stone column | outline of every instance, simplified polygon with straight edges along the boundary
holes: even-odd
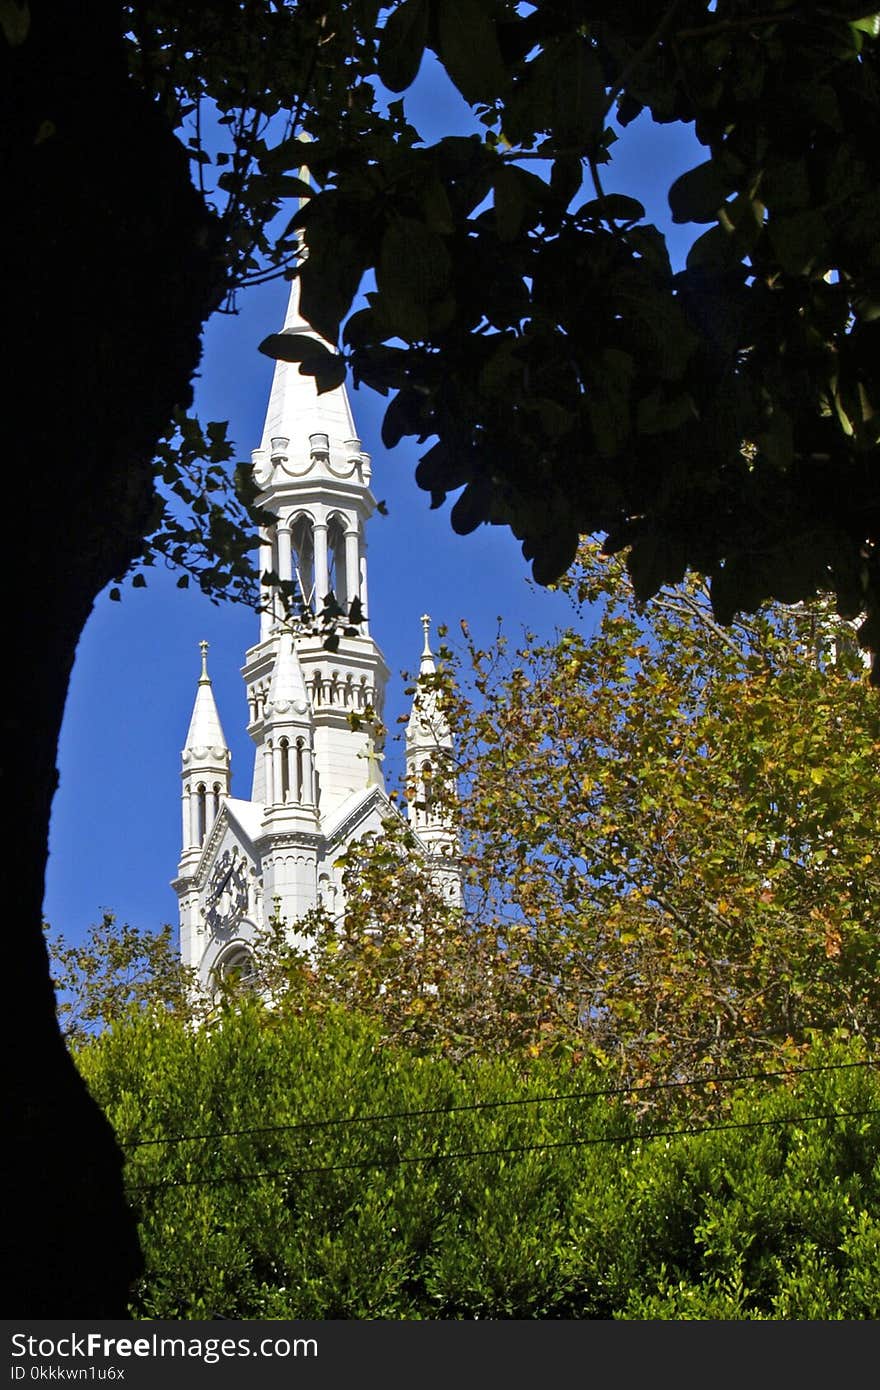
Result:
[[[261,584],[260,640],[265,640],[269,635],[275,619],[275,610],[276,598],[274,586]],[[265,532],[261,537],[259,553],[260,576],[272,570],[272,544]]]
[[[303,792],[302,796],[303,804],[310,807],[315,806],[313,751],[309,744],[305,743],[302,750],[303,782]]]
[[[359,592],[361,607],[366,619],[362,628],[363,635],[368,635],[369,629],[369,616],[367,582],[366,542],[364,538],[361,549],[360,562],[360,585]]]
[[[274,777],[273,752],[271,743],[267,742],[264,746],[264,768],[265,790],[265,804],[269,806],[273,805],[275,800],[274,791]]]
[[[359,545],[359,534],[357,528],[347,530],[345,534],[345,559],[346,593],[344,599],[339,601],[349,606],[359,591],[360,568]]]
[[[327,543],[327,526],[325,522],[316,522],[314,526],[315,584],[315,604],[316,612],[320,609],[329,590],[328,558]]]
[[[279,740],[275,740],[272,752],[273,796],[273,804],[280,804],[283,798],[282,751]]]
[[[279,522],[277,527],[278,547],[278,571],[281,581],[290,581],[292,577],[291,529],[287,522]]]

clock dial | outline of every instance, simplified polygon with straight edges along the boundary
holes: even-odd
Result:
[[[221,931],[235,924],[246,913],[248,902],[247,867],[244,861],[233,856],[227,849],[216,863],[210,877],[206,902],[205,922],[211,931]]]

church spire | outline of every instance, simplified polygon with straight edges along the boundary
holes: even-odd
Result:
[[[406,760],[407,782],[410,790],[409,809],[410,821],[424,843],[435,853],[450,849],[454,841],[454,833],[451,828],[449,810],[442,793],[449,776],[449,764],[453,746],[453,741],[447,718],[438,694],[436,678],[437,669],[430,643],[430,615],[422,614],[423,643],[418,680],[406,731]]]
[[[207,655],[210,644],[204,640],[199,643],[201,658],[201,671],[194,705],[189,727],[185,742],[185,750],[208,749],[228,750],[213,693],[212,683],[207,668]]]
[[[321,442],[326,438],[335,455],[344,462],[351,455],[361,453],[347,391],[343,384],[319,395],[315,377],[300,372],[298,363],[277,360],[258,454],[284,459],[287,470],[307,471],[311,455],[310,440]],[[300,313],[300,285],[297,277],[292,283],[282,331],[286,334],[307,337],[324,342]]]
[[[229,795],[231,783],[231,755],[221,724],[207,667],[208,642],[203,640],[200,644],[201,671],[189,727],[181,757],[182,797],[182,852],[180,872],[198,862],[202,846],[214,823],[223,798]]]
[[[260,571],[278,576],[289,588],[294,612],[304,607],[317,615],[330,593],[346,614],[356,598],[359,604],[358,625],[363,636],[368,633],[367,568],[364,527],[377,505],[370,490],[371,464],[358,439],[345,384],[319,395],[315,377],[300,372],[298,363],[279,360],[276,364],[260,448],[253,452],[254,479],[261,490],[260,506],[278,517],[277,524],[262,531]],[[285,615],[276,584],[265,586],[260,640],[268,640]],[[299,280],[293,280],[283,332],[318,338],[299,312]]]
[[[263,747],[266,816],[267,822],[294,821],[314,830],[316,825],[317,793],[311,708],[303,674],[291,634],[282,629],[278,636],[274,666],[265,703]]]
[[[372,747],[374,717],[380,722],[388,670],[369,628],[366,526],[377,505],[370,489],[371,467],[357,434],[345,384],[319,394],[315,377],[300,372],[298,363],[278,360],[275,367],[261,445],[252,456],[261,510],[276,519],[262,530],[260,570],[269,577],[264,586],[259,644],[249,651],[244,672],[251,715],[250,732],[257,749],[252,792],[254,800],[277,806],[274,760],[271,784],[266,745],[272,719],[270,685],[296,680],[296,699],[303,704],[303,687],[309,707],[315,793],[322,817],[331,816],[353,795],[364,790],[365,779],[382,789],[379,750]],[[283,331],[317,338],[300,313],[299,282],[292,282]],[[341,618],[334,644],[326,644],[319,619],[330,596]],[[372,749],[373,758],[365,768],[364,759]]]
[[[302,670],[291,635],[285,632],[279,638],[277,654],[266,702],[266,722],[283,717],[298,723],[297,716],[304,716],[307,723],[310,706]]]
[[[420,675],[435,674],[436,670],[433,653],[430,646],[430,631],[431,619],[429,614],[423,614],[420,621],[423,629],[423,648],[420,663]]]

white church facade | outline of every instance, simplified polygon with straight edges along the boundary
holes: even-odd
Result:
[[[249,797],[233,797],[229,751],[208,674],[207,644],[202,642],[202,669],[182,757],[182,851],[174,886],[179,898],[181,955],[207,988],[227,971],[244,968],[262,927],[279,917],[295,939],[297,922],[319,903],[338,916],[344,908],[337,860],[351,842],[370,832],[381,834],[383,820],[398,813],[386,792],[377,735],[389,672],[370,627],[365,529],[376,504],[370,489],[371,464],[358,439],[345,386],[318,395],[314,378],[300,373],[297,364],[276,364],[261,445],[252,455],[260,507],[276,519],[260,536],[260,573],[279,578],[295,601],[286,608],[277,584],[264,583],[258,641],[246,654],[243,670],[255,756]],[[409,801],[409,815],[420,855],[438,867],[452,895],[458,892],[450,828],[435,812],[425,786],[452,746],[451,735],[429,693],[417,697],[406,731],[406,777],[423,792]],[[317,616],[329,594],[346,614],[355,599],[356,636],[338,629],[338,646],[331,652],[314,628],[290,618],[299,603]],[[298,312],[298,286],[294,281],[284,327],[289,333],[313,333]],[[420,673],[435,671],[426,616]]]

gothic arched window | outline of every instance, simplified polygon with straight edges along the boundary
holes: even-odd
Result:
[[[327,532],[328,560],[328,587],[339,605],[344,608],[350,602],[348,577],[346,571],[345,528],[343,520],[338,516],[333,516],[329,522]]]
[[[291,540],[293,573],[297,594],[304,606],[314,611],[315,607],[315,560],[313,524],[311,518],[302,514],[296,518],[291,529]]]
[[[285,803],[289,801],[291,780],[290,773],[289,741],[286,737],[282,737],[279,743],[281,758],[281,775],[280,802]]]
[[[425,822],[430,821],[433,814],[433,804],[435,796],[434,790],[433,769],[430,761],[426,760],[422,765],[421,771],[422,791]]]
[[[295,748],[296,752],[295,775],[296,798],[297,804],[302,804],[304,798],[303,794],[304,790],[304,740],[300,737],[296,742]]]

